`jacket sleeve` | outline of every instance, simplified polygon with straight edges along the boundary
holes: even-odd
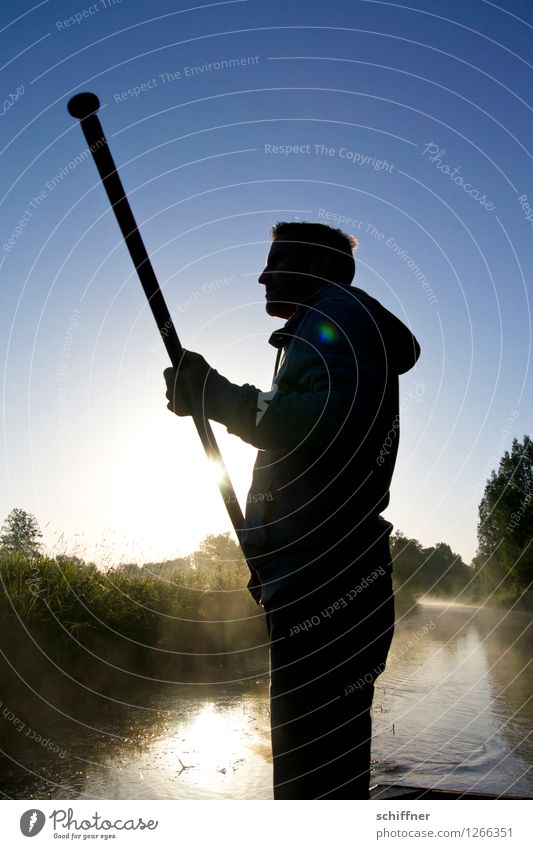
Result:
[[[272,390],[263,392],[248,384],[236,386],[214,371],[210,372],[206,387],[205,406],[208,417],[225,424],[228,430],[259,449],[310,450],[325,448],[348,424],[351,438],[363,439],[379,410],[380,400],[383,396],[386,361],[383,341],[371,320],[359,310],[351,310],[347,317],[338,308],[329,309],[326,322],[323,316],[308,314],[294,343],[299,348],[292,352],[291,363],[279,386],[274,383]]]

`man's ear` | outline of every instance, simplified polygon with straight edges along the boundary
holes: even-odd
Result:
[[[316,283],[320,285],[324,283],[331,282],[332,268],[331,262],[327,257],[324,252],[314,252],[310,265],[310,273],[315,276]]]
[[[355,273],[355,262],[353,256],[343,255],[342,256],[332,251],[316,251],[313,255],[310,265],[310,274],[314,275],[318,286],[329,282],[340,283],[344,285],[349,285],[353,278]]]

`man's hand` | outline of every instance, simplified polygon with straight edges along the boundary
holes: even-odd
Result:
[[[169,402],[166,407],[178,416],[187,416],[192,414],[191,398],[196,410],[201,409],[202,401],[202,396],[205,390],[205,384],[211,368],[204,358],[199,354],[185,350],[177,369],[170,367],[163,372],[167,387],[166,397]]]

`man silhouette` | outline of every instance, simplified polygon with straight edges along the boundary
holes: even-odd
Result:
[[[272,387],[264,392],[249,384],[234,385],[209,366],[201,355],[185,351],[181,368],[164,370],[170,409],[178,415],[190,415],[192,396],[205,414],[258,449],[241,542],[252,573],[249,590],[264,607],[270,642],[271,717],[275,799],[365,799],[369,793],[371,725],[370,712],[376,679],[384,668],[394,629],[394,608],[389,541],[392,525],[379,515],[387,506],[399,439],[399,375],[413,367],[421,350],[412,332],[374,298],[353,286],[355,238],[327,225],[305,222],[278,222],[272,229],[272,246],[258,283],[265,286],[267,314],[288,320],[268,341],[278,350]]]

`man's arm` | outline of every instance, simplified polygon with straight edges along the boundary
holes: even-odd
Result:
[[[339,433],[349,419],[351,437],[363,439],[377,414],[384,389],[386,362],[383,341],[369,319],[352,309],[347,320],[345,308],[334,305],[328,311],[327,322],[332,333],[324,333],[324,316],[309,314],[301,329],[298,340],[298,352],[285,376],[290,379],[291,392],[284,389],[284,381],[265,393],[250,384],[234,385],[205,363],[203,373],[200,368],[196,376],[189,370],[190,391],[201,391],[204,414],[209,418],[224,424],[228,430],[259,449],[310,450],[326,447]]]
[[[379,405],[377,385],[370,387],[369,364],[364,362],[364,357],[353,352],[316,351],[307,364],[306,387],[288,392],[275,385],[272,390],[264,393],[249,385],[237,386],[215,373],[207,379],[205,411],[208,417],[225,424],[228,430],[259,449],[314,450],[318,447],[326,447],[340,432],[348,420],[356,417],[360,425],[371,424],[373,410],[375,415]]]

